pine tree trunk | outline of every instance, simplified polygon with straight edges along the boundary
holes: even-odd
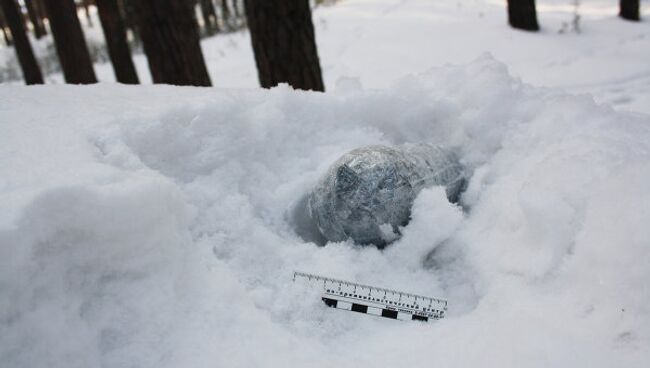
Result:
[[[221,0],[221,10],[223,25],[223,29],[227,30],[231,30],[230,23],[230,11],[229,7],[228,2],[227,0]]]
[[[15,49],[21,66],[26,84],[43,84],[43,78],[39,67],[37,63],[30,43],[25,30],[22,14],[15,0],[0,0],[0,5],[6,17],[6,21],[12,33]]]
[[[640,0],[620,0],[620,11],[619,16],[627,20],[638,21],[640,20]]]
[[[121,15],[117,0],[96,0],[96,4],[107,47],[111,60],[117,81],[126,84],[137,84],[139,83],[135,67],[133,63],[127,39],[127,35],[125,25]]]
[[[218,30],[217,17],[215,8],[212,0],[200,0],[200,4],[201,12],[203,18],[207,33],[209,34],[213,34]]]
[[[45,25],[45,20],[47,16],[44,3],[43,4],[43,0],[29,0],[33,3],[35,11],[36,14],[41,23],[46,34],[48,33],[46,23]]]
[[[269,88],[284,82],[290,84],[293,88],[307,90],[324,91],[324,87],[315,40],[314,32],[309,4],[309,0],[245,0],[245,9],[261,86],[265,88]]]
[[[535,4],[535,0],[508,0],[508,14],[509,24],[514,28],[531,31],[535,31],[539,30],[539,27],[537,19]]]
[[[240,18],[241,15],[239,3],[239,0],[233,0],[232,8],[233,8],[235,18],[237,19]]]
[[[97,81],[79,20],[77,16],[76,6],[73,0],[44,0],[51,30],[54,37],[55,44],[66,83],[75,84],[85,84],[96,83]]]
[[[25,3],[30,21],[32,24],[35,36],[38,39],[46,35],[45,27],[38,13],[37,4],[32,0],[25,0]]]
[[[2,31],[4,40],[6,45],[8,46],[12,46],[13,44],[10,33],[9,32],[6,28],[6,23],[4,15],[1,9],[0,10],[0,30]]]
[[[135,0],[119,0],[121,4],[121,8],[123,12],[125,23],[127,28],[131,30],[133,37],[136,43],[140,43],[140,39],[139,32],[137,28],[135,12],[132,3]]]
[[[161,83],[179,85],[211,86],[210,80],[200,46],[198,28],[190,2],[183,0],[138,0],[132,2],[137,20],[138,26],[154,83]]]

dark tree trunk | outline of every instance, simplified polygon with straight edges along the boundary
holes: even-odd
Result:
[[[230,16],[231,18],[230,12],[229,5],[227,0],[221,0],[221,13],[222,17],[223,27],[226,31],[231,29],[230,24]]]
[[[45,23],[45,19],[47,18],[45,7],[43,0],[29,0],[33,3],[35,11],[35,12],[41,23],[46,34],[47,34],[47,27]]]
[[[16,52],[21,66],[26,84],[43,84],[43,78],[39,67],[36,60],[30,43],[25,30],[22,14],[15,0],[0,0],[0,5],[6,17],[6,21],[10,29],[12,34]]]
[[[41,18],[38,13],[37,4],[32,0],[25,0],[25,3],[30,21],[32,24],[34,32],[36,38],[39,39],[45,35],[46,33],[45,27]]]
[[[4,40],[7,46],[9,46],[13,45],[13,41],[12,40],[11,35],[7,29],[6,28],[6,21],[3,13],[1,9],[0,10],[0,30],[2,31]]]
[[[620,0],[620,11],[619,15],[623,18],[629,20],[636,21],[640,21],[640,0]]]
[[[324,91],[324,87],[315,40],[314,32],[309,4],[309,0],[245,0],[245,9],[261,86],[267,88],[273,87],[281,83],[287,83],[296,89]]]
[[[132,2],[138,22],[138,26],[154,83],[161,83],[179,85],[211,86],[210,80],[200,46],[198,29],[192,7],[192,3],[185,0],[138,0]]]
[[[215,8],[212,0],[200,0],[201,12],[203,18],[207,33],[210,34],[214,34],[218,29],[218,22]]]
[[[120,3],[124,16],[124,18],[127,28],[131,30],[135,41],[139,43],[140,39],[139,32],[137,28],[135,12],[132,3],[135,0],[119,0],[121,4]]]
[[[127,35],[125,25],[121,15],[117,0],[96,0],[96,4],[101,24],[106,41],[106,43],[113,67],[117,81],[126,84],[137,84],[139,83],[135,67],[133,63],[127,39]]]
[[[537,19],[535,4],[535,0],[508,0],[508,15],[509,23],[512,27],[524,30],[533,31],[539,30],[539,27]]]
[[[55,44],[66,83],[75,84],[85,84],[96,83],[97,81],[79,20],[77,16],[76,7],[73,0],[44,0],[51,30],[54,37]]]

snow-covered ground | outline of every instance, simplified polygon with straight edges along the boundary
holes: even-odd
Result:
[[[333,88],[340,77],[359,78],[365,88],[384,88],[397,78],[447,64],[467,63],[486,52],[508,65],[513,75],[535,85],[560,88],[573,93],[590,93],[599,101],[610,104],[616,108],[650,113],[650,46],[650,24],[647,19],[639,23],[624,21],[617,17],[618,0],[576,0],[556,0],[537,0],[538,16],[542,29],[539,33],[515,31],[507,26],[505,0],[341,0],[334,5],[315,8],[314,22],[326,87]],[[202,40],[202,46],[207,65],[214,85],[221,88],[256,88],[258,83],[248,32],[243,31]],[[85,16],[81,16],[89,46],[99,59],[107,60],[107,54],[99,50],[103,37],[97,18],[89,28]],[[139,52],[133,57],[142,83],[151,83],[146,58]],[[39,55],[51,59],[55,56],[51,38],[34,44]],[[105,62],[96,64],[95,69],[101,81],[114,81],[112,66]],[[0,48],[0,62],[11,60],[19,69],[11,48]],[[641,0],[642,14],[650,18],[650,0]],[[575,14],[579,15],[580,33],[575,32],[572,26]],[[48,83],[62,83],[60,73],[48,77]],[[48,67],[57,60],[47,60]]]
[[[293,91],[285,86],[258,91],[251,50],[245,33],[207,39],[203,44],[213,79],[216,89],[163,86],[121,86],[107,83],[91,86],[0,86],[0,360],[2,367],[223,367],[330,366],[647,367],[650,361],[650,118],[648,111],[648,23],[628,24],[607,13],[615,6],[599,0],[583,6],[582,34],[555,32],[571,11],[557,6],[561,1],[540,2],[541,34],[520,33],[506,28],[503,5],[483,2],[352,0],[316,11],[317,33],[328,94]],[[360,145],[432,142],[453,148],[473,174],[460,208],[446,202],[441,188],[425,189],[418,198],[403,237],[384,251],[345,242],[319,247],[295,235],[292,210],[338,156]],[[290,283],[294,269],[450,299],[449,317],[433,324],[404,323],[328,309],[310,291]],[[97,65],[99,78],[110,79],[110,65]],[[137,58],[141,77],[147,76],[141,56]],[[595,93],[575,96],[563,91]]]

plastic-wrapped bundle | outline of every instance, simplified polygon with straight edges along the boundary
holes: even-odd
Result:
[[[307,201],[308,213],[323,237],[330,241],[342,241],[350,238],[360,244],[373,244],[381,248],[399,236],[399,227],[408,224],[412,203],[421,189],[433,186],[445,186],[448,199],[453,202],[457,201],[465,183],[465,177],[463,168],[454,154],[437,146],[424,144],[398,146],[372,146],[356,149],[346,154],[333,164],[309,195]]]

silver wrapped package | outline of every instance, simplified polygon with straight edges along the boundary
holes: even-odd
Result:
[[[307,212],[323,237],[328,241],[342,241],[350,238],[359,244],[373,244],[381,248],[400,236],[399,227],[405,226],[409,221],[412,204],[419,192],[424,188],[434,186],[445,186],[448,199],[452,202],[456,202],[465,184],[465,176],[463,168],[455,154],[440,147],[426,144],[393,147],[378,145],[356,149],[344,155],[332,165],[307,197]]]

